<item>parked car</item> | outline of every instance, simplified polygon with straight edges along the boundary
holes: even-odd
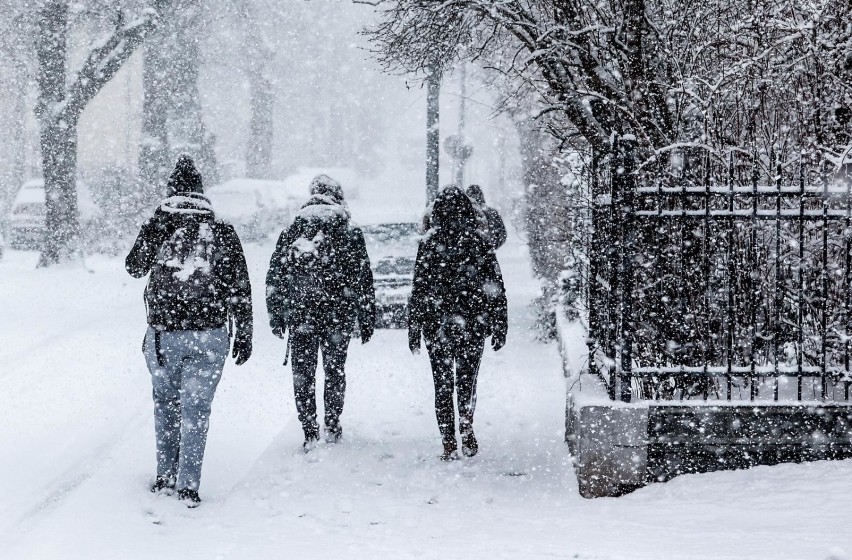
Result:
[[[13,204],[9,225],[9,246],[14,249],[35,250],[41,249],[46,229],[46,211],[44,181],[39,178],[26,182],[17,195]],[[96,222],[101,213],[88,188],[84,183],[77,181],[77,189],[78,207],[80,215],[81,229],[85,238],[87,229],[95,229],[91,225]]]
[[[211,187],[205,191],[212,203],[215,213],[230,222],[236,229],[242,242],[253,242],[262,241],[281,230],[289,221],[295,201],[291,201],[282,182],[241,178],[236,178]]]
[[[377,321],[377,328],[402,328],[406,326],[408,300],[412,287],[414,268],[419,238],[419,225],[415,222],[397,222],[369,225],[362,228],[371,262],[376,293]]]

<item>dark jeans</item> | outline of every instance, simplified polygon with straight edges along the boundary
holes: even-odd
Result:
[[[460,430],[462,434],[472,430],[472,426],[476,403],[476,391],[477,379],[484,346],[485,336],[468,332],[446,333],[442,330],[432,333],[425,333],[425,340],[431,364],[435,389],[435,405],[437,421],[443,442],[455,441],[455,414],[453,396],[456,391],[460,418]]]
[[[325,423],[329,432],[338,430],[344,402],[346,383],[344,370],[350,336],[344,332],[330,332],[314,330],[300,330],[298,327],[292,331],[290,340],[292,356],[294,391],[298,417],[302,425],[306,438],[318,437],[319,431],[317,422],[316,399],[315,392],[318,355],[321,349],[325,379],[324,389]]]

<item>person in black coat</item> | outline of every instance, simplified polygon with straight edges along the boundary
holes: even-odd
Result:
[[[478,445],[473,428],[477,380],[485,339],[490,336],[493,350],[497,351],[505,344],[507,333],[507,305],[502,275],[491,241],[479,226],[477,211],[469,197],[457,186],[450,186],[440,192],[431,211],[430,228],[420,242],[416,259],[412,291],[409,303],[409,349],[416,354],[420,352],[421,335],[425,340],[433,373],[436,415],[443,446],[442,460],[454,460],[457,456],[453,396],[456,391],[459,410],[459,427],[464,455],[470,457],[477,453]]]
[[[484,215],[489,236],[493,244],[495,250],[500,248],[505,242],[507,238],[507,231],[504,223],[498,211],[492,207],[486,205],[483,191],[479,185],[471,185],[467,188],[466,193],[477,206]]]
[[[349,341],[357,326],[362,342],[367,343],[373,334],[376,314],[372,272],[363,234],[360,229],[352,226],[340,184],[330,177],[321,174],[311,182],[311,196],[297,214],[291,226],[282,231],[271,259],[267,277],[267,306],[272,332],[283,339],[289,329],[288,350],[292,352],[294,389],[297,411],[305,437],[304,449],[308,452],[319,438],[316,407],[315,386],[318,352],[322,353],[325,378],[324,394],[326,441],[334,443],[342,437],[341,417],[345,393],[345,364]]]
[[[233,355],[238,366],[245,363],[252,353],[252,308],[250,283],[242,247],[233,226],[216,218],[209,200],[203,193],[202,180],[190,156],[180,156],[168,183],[169,195],[142,227],[125,263],[128,273],[136,278],[149,277],[145,292],[148,328],[143,343],[143,352],[152,377],[157,449],[157,476],[151,488],[153,492],[176,492],[190,508],[200,504],[198,490],[212,402],[230,346],[230,325],[234,327]]]

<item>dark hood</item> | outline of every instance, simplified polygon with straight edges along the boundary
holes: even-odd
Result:
[[[434,203],[430,218],[430,227],[440,232],[474,233],[477,229],[477,212],[471,199],[457,186],[451,186],[442,190],[438,195]]]
[[[478,185],[473,184],[468,187],[466,191],[467,196],[471,198],[475,203],[481,206],[485,206],[485,201],[484,194],[481,187]]]

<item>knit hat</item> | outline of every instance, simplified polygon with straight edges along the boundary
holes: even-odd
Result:
[[[343,203],[344,199],[342,187],[338,181],[325,174],[321,174],[314,177],[310,184],[310,195],[320,195],[328,197],[339,203]]]
[[[197,169],[192,158],[188,154],[183,154],[178,157],[175,167],[168,180],[167,187],[169,197],[179,193],[203,193],[203,187],[201,175]]]

